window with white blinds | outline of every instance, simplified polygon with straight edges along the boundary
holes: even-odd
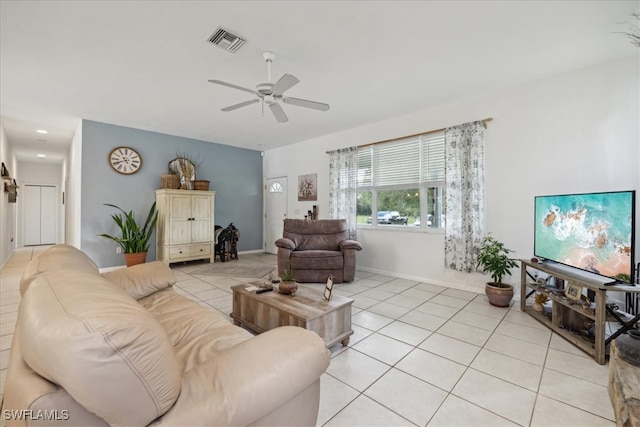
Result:
[[[443,131],[406,140],[370,146],[358,149],[358,187],[383,186],[393,186],[431,182],[444,181],[445,172],[444,155],[444,136]]]
[[[443,228],[444,218],[442,202],[443,198],[445,173],[445,159],[444,132],[437,132],[386,143],[382,143],[360,148],[358,152],[358,170],[357,174],[358,196],[358,223],[374,226],[383,225],[412,225],[422,228]]]

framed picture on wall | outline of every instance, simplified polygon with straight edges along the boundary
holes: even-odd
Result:
[[[317,201],[317,174],[298,175],[298,201]]]

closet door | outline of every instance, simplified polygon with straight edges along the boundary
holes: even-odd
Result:
[[[33,245],[52,244],[56,243],[57,215],[57,192],[55,186],[25,185],[23,206],[24,212],[24,245]]]

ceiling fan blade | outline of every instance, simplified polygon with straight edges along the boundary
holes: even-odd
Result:
[[[283,123],[288,121],[288,118],[281,106],[277,103],[273,103],[268,106],[279,123]]]
[[[295,76],[288,74],[284,74],[273,86],[271,90],[274,95],[280,95],[298,83],[300,82]]]
[[[235,89],[244,91],[252,94],[256,94],[256,90],[246,88],[229,83],[218,80],[208,80],[208,82],[224,86]]]
[[[246,106],[259,102],[260,100],[256,98],[256,99],[251,100],[240,103],[223,108],[221,110],[226,112],[235,110],[240,108]]]
[[[317,110],[322,111],[326,111],[331,107],[327,104],[303,99],[288,97],[283,97],[282,100],[285,103],[303,107]]]

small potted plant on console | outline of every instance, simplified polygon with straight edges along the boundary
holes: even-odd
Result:
[[[490,236],[486,236],[482,241],[478,256],[478,262],[476,268],[480,267],[483,272],[490,274],[493,281],[486,283],[485,292],[489,300],[490,304],[500,307],[508,307],[512,298],[514,293],[513,286],[502,282],[503,276],[512,274],[509,271],[517,265],[516,261],[508,256],[511,250],[507,249],[503,243]]]

